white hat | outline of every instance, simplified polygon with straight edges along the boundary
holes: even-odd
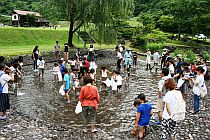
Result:
[[[61,58],[62,62],[64,59],[65,58]]]

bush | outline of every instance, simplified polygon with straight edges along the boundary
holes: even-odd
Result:
[[[201,55],[202,55],[205,60],[210,60],[210,56],[208,52],[206,51],[202,51]]]
[[[134,29],[136,28],[123,28],[118,31],[121,33],[121,37],[122,37],[126,39],[131,39],[136,30]]]
[[[173,53],[172,56],[175,57],[179,54],[182,54],[180,55],[184,56],[184,51],[180,49],[176,49]]]
[[[146,44],[146,39],[142,37],[139,35],[137,36],[136,37],[132,42],[130,46],[134,48],[140,49],[141,50],[145,50],[146,48],[147,42]]]
[[[161,43],[148,43],[146,47],[148,50],[149,48],[151,52],[153,52],[157,50],[159,50],[163,48],[163,44]]]
[[[189,50],[185,52],[185,56],[184,59],[187,60],[185,61],[189,63],[194,61],[197,60],[197,57],[195,53],[190,50]]]

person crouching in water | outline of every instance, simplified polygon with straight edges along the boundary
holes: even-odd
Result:
[[[142,93],[138,95],[137,99],[141,104],[138,106],[137,111],[135,122],[135,129],[139,129],[140,133],[139,131],[139,136],[138,136],[140,140],[145,136],[146,128],[148,126],[149,126],[151,115],[152,117],[153,111],[152,113],[152,108],[151,104],[147,103],[146,98],[146,96]]]
[[[116,71],[114,71],[114,73],[111,79],[112,93],[114,94],[118,92],[121,88],[122,86],[122,78],[120,74],[120,72]]]

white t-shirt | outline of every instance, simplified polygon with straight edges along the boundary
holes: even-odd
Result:
[[[107,70],[101,70],[102,76],[104,78],[108,77],[107,76]]]
[[[74,60],[69,63],[73,66],[77,65],[76,64],[76,60]]]
[[[147,51],[146,56],[147,56],[146,59],[146,63],[149,64],[151,60],[151,52],[149,51]]]
[[[165,76],[163,77],[162,78],[158,83],[158,91],[162,92],[165,81],[166,80],[172,77],[168,76]]]
[[[37,64],[39,68],[44,68],[45,62],[44,60],[40,61],[41,60],[37,60]]]
[[[159,61],[160,56],[158,52],[156,52],[153,54],[154,62],[156,63],[160,62]]]
[[[117,82],[115,82],[112,78],[111,81],[112,90],[115,91],[117,90]]]
[[[204,73],[203,74],[205,75],[207,71],[207,66],[206,65],[202,65],[203,70],[204,68]]]
[[[122,77],[119,75],[118,74],[116,78],[117,80],[117,85],[122,85]]]
[[[204,76],[202,75],[198,75],[195,80],[197,81],[195,82],[199,84],[197,85],[194,84],[193,89],[193,93],[199,96],[200,96],[200,91],[199,87],[205,86],[203,87],[206,88],[205,81],[204,80]]]
[[[122,54],[119,52],[117,52],[117,57],[118,59],[122,59]]]
[[[169,67],[169,70],[171,74],[174,74],[175,70],[173,65],[172,63]]]
[[[181,92],[177,90],[171,90],[173,91],[168,91],[165,96],[163,100],[165,102],[164,107],[163,113],[162,117],[165,119],[169,119],[172,117],[170,117],[166,108],[166,103],[169,103],[170,107],[170,112],[173,112],[174,105],[176,104],[176,100],[179,99],[183,99]]]
[[[58,66],[54,67],[53,68],[53,73],[54,75],[58,75],[59,70],[60,72],[60,67]]]
[[[3,75],[1,75],[0,79],[1,85],[3,86],[3,90],[2,93],[8,93],[8,81],[12,80],[11,79],[11,77],[7,74],[4,73],[5,72],[0,71],[0,74],[2,74],[3,72]]]

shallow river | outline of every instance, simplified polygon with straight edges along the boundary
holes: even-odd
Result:
[[[76,115],[74,111],[77,101],[73,94],[71,98],[73,101],[73,107],[69,107],[65,102],[65,98],[58,93],[61,83],[54,83],[52,80],[52,68],[53,64],[48,64],[47,68],[45,71],[45,76],[44,81],[35,77],[31,66],[25,67],[26,72],[21,81],[19,81],[18,90],[19,95],[17,97],[11,96],[12,111],[11,112],[10,119],[5,122],[0,122],[0,139],[4,137],[7,139],[133,139],[135,138],[129,134],[134,125],[134,119],[136,111],[132,104],[134,99],[139,93],[143,93],[146,95],[147,99],[152,105],[155,112],[156,104],[157,82],[160,78],[159,74],[150,73],[149,71],[145,71],[145,67],[140,61],[136,69],[132,68],[132,75],[130,80],[130,84],[128,89],[123,88],[122,92],[115,94],[111,94],[108,92],[100,92],[101,102],[97,114],[97,127],[99,131],[97,134],[82,134],[82,118],[81,113]],[[150,132],[146,138],[147,139],[159,139],[160,132],[160,127],[153,125],[149,130]],[[209,108],[208,113],[204,114],[205,120],[209,118]],[[204,138],[208,138],[210,136],[204,133]],[[190,136],[186,136],[186,138],[190,138]],[[184,127],[184,132],[187,130]],[[113,69],[112,65],[111,69]]]

